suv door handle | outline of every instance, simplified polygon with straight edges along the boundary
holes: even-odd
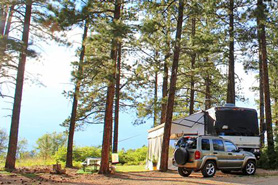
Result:
[[[217,152],[213,152],[213,154],[219,154]]]

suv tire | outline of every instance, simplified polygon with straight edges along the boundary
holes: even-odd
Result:
[[[192,170],[190,169],[188,169],[184,167],[178,167],[178,172],[181,176],[186,177],[188,177],[192,172]]]
[[[249,175],[254,175],[256,171],[256,163],[254,161],[250,160],[248,161],[247,162],[245,166],[242,171],[243,171],[244,174]]]
[[[181,148],[177,148],[174,154],[174,158],[177,164],[182,165],[183,165],[187,162],[189,158],[189,154],[187,149],[185,148],[179,147]]]
[[[213,177],[215,175],[216,171],[216,166],[215,162],[211,161],[207,161],[201,170],[202,173],[204,177]]]

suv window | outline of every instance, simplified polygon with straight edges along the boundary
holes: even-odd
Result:
[[[196,138],[186,138],[182,137],[184,138],[180,138],[178,141],[176,146],[181,147],[185,147],[189,149],[196,149]]]
[[[224,144],[222,140],[213,139],[212,142],[213,140],[213,149],[216,151],[224,151]]]
[[[232,142],[226,141],[225,140],[225,145],[227,152],[231,152],[236,150],[237,148]]]
[[[202,139],[201,143],[202,147],[201,145],[202,150],[210,150],[210,143],[209,139]]]

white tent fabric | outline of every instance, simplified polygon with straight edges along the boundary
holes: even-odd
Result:
[[[180,137],[185,134],[192,135],[192,134],[197,135],[204,135],[204,112],[198,112],[187,117],[176,120],[172,122],[170,139],[172,140],[176,140]],[[158,170],[160,166],[160,157],[162,146],[163,137],[164,129],[164,124],[162,124],[158,126],[149,130],[148,133],[148,154],[147,158],[146,167],[147,169],[152,170],[153,168],[152,160],[155,159],[158,161],[157,168]],[[172,164],[171,154],[169,154],[168,169],[175,169],[175,168]],[[173,144],[175,142],[169,142]]]

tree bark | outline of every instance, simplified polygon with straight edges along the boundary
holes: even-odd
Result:
[[[10,133],[9,140],[8,151],[6,159],[5,168],[10,169],[15,169],[16,152],[17,148],[18,138],[18,133],[20,114],[22,97],[24,78],[25,67],[26,61],[26,55],[28,46],[29,34],[30,24],[32,9],[32,0],[27,0],[26,3],[23,32],[22,38],[23,46],[22,50],[20,54],[18,68],[15,93],[14,100],[12,117]]]
[[[173,60],[171,77],[169,94],[168,99],[167,109],[166,120],[164,128],[164,132],[163,139],[161,156],[160,169],[162,172],[166,172],[168,168],[168,160],[169,144],[171,128],[172,120],[173,109],[175,96],[176,86],[178,68],[179,58],[180,53],[181,37],[182,30],[183,16],[184,4],[184,0],[179,0],[178,16],[177,27],[176,36],[176,40],[174,49],[174,53]]]
[[[12,17],[13,17],[14,9],[15,5],[12,5],[9,10],[9,12],[6,25],[5,30],[4,36],[5,35],[7,38],[9,35],[11,25]]]
[[[158,91],[158,73],[159,72],[155,71],[155,75],[154,88],[154,118],[153,123],[154,127],[158,125],[157,122],[157,114],[158,112],[157,107]]]
[[[6,17],[7,15],[4,5],[0,5],[0,33],[3,37],[4,34],[6,21]]]
[[[119,107],[120,97],[120,84],[121,66],[121,50],[122,46],[120,42],[119,44],[118,49],[118,57],[117,66],[116,83],[116,91],[115,98],[116,96],[115,103],[114,121],[114,130],[113,147],[113,153],[117,153],[118,151],[118,139],[119,121],[119,113],[120,105]]]
[[[113,65],[113,72],[110,76],[110,81],[108,85],[107,94],[106,105],[105,116],[104,125],[104,129],[101,158],[101,163],[99,173],[102,174],[110,174],[109,165],[110,143],[110,137],[112,130],[112,125],[113,117],[112,119],[113,107],[113,101],[115,89],[115,77],[116,73],[117,53],[117,47],[118,43],[116,38],[113,38],[112,41],[111,58],[114,64]],[[121,0],[115,0],[115,5],[114,16],[113,21],[119,20],[121,11]],[[117,31],[116,29],[115,32]]]
[[[230,0],[229,11],[229,65],[228,80],[227,99],[227,103],[231,103],[235,104],[235,80],[234,67],[235,69],[234,62],[235,64],[234,59],[234,16],[233,12],[234,6],[234,0]]]
[[[170,57],[170,42],[169,38],[171,33],[170,27],[171,29],[171,17],[169,13],[168,12],[167,19],[166,37],[166,41],[167,51],[165,55],[164,61],[163,72],[163,77],[162,94],[161,112],[160,124],[161,124],[165,123],[166,119],[167,100],[168,88],[168,60]]]
[[[83,65],[84,61],[85,53],[86,48],[85,43],[87,37],[88,29],[87,21],[85,21],[84,29],[83,33],[82,42],[82,46],[79,61],[78,68],[77,77],[73,99],[72,109],[70,122],[68,138],[67,152],[66,163],[66,167],[72,168],[73,167],[72,160],[74,135],[76,122],[76,118],[77,112],[78,102],[80,90],[80,85],[83,77]]]
[[[165,123],[166,119],[167,99],[166,101],[167,96],[168,92],[167,94],[168,88],[168,68],[167,59],[170,57],[166,56],[165,58],[164,65],[163,77],[162,94],[161,115],[161,119],[160,124],[161,124]]]
[[[264,93],[263,84],[264,86],[263,79],[264,79],[263,76],[262,59],[262,49],[260,35],[258,34],[259,52],[259,83],[260,103],[260,147],[263,148],[264,146],[264,140],[265,138],[263,133],[264,131],[264,121],[265,123],[264,114]],[[260,23],[259,19],[257,19],[257,25],[261,24]]]
[[[205,84],[206,88],[205,93],[206,91],[205,98],[205,110],[209,110],[207,109],[211,108],[211,95],[210,86],[211,84],[210,75],[208,71],[205,79]],[[207,56],[206,60],[207,64],[209,60]]]
[[[258,32],[261,44],[261,49],[262,63],[263,75],[263,79],[264,87],[263,85],[264,92],[265,112],[266,119],[267,135],[267,143],[268,151],[269,163],[270,167],[274,168],[275,161],[274,144],[273,137],[272,120],[271,107],[270,98],[269,83],[268,68],[267,59],[266,38],[265,25],[262,21],[266,21],[265,8],[263,3],[262,0],[258,0],[257,2],[258,12],[258,24],[259,22],[258,28]]]
[[[194,86],[195,85],[194,78],[194,69],[196,58],[196,53],[194,50],[191,56],[191,74],[190,91],[190,102],[189,113],[190,115],[194,113],[194,93],[195,95]],[[192,39],[194,39],[196,30],[196,19],[194,18],[192,18],[192,34],[191,32]],[[194,41],[192,41],[192,45],[194,48]]]

